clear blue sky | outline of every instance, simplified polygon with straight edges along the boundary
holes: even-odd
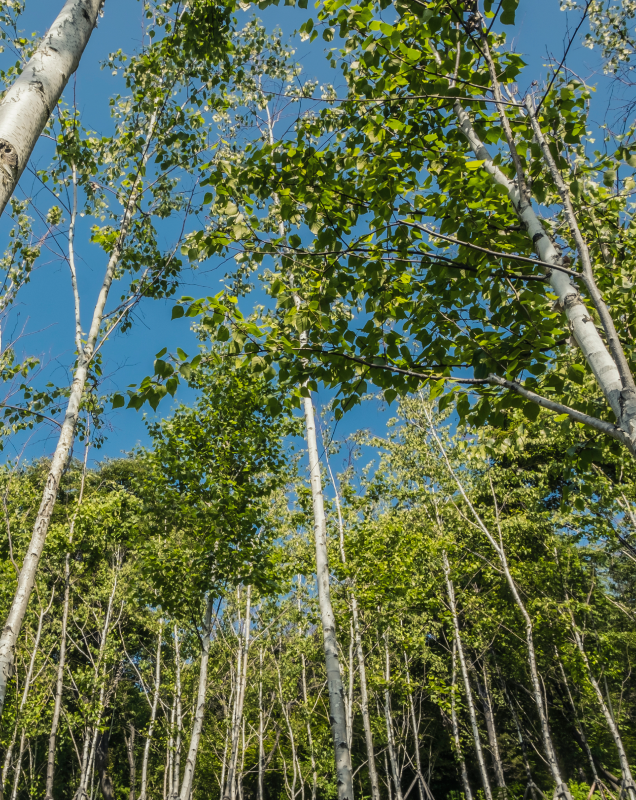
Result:
[[[74,348],[71,288],[67,265],[60,258],[54,242],[50,242],[50,249],[41,255],[39,267],[3,326],[4,339],[14,330],[29,334],[19,341],[17,349],[41,357],[46,377],[58,384],[69,383]],[[140,47],[142,27],[142,6],[137,0],[106,0],[104,14],[88,45],[75,79],[70,82],[67,92],[75,91],[84,126],[104,134],[112,132],[108,101],[114,92],[125,91],[118,79],[99,67],[109,53],[120,48],[131,53]],[[179,345],[191,353],[195,348],[187,323],[170,321],[171,302],[146,302],[134,329],[127,334],[117,336],[105,348],[104,374],[109,377],[102,388],[104,392],[122,388],[151,372],[154,354],[163,346],[173,349]],[[527,84],[544,76],[548,53],[560,60],[567,37],[567,16],[559,10],[558,0],[521,0],[514,40],[515,49],[527,57]],[[120,410],[108,414],[108,440],[98,457],[116,456],[147,440],[140,412]],[[77,243],[80,279],[85,315],[89,312],[103,273],[104,255],[88,243],[88,231],[79,227]],[[311,45],[296,39],[297,59],[302,63],[305,77],[338,84],[338,76],[329,71],[323,56],[324,44],[320,38]],[[372,428],[381,435],[387,415],[379,410],[375,402],[355,409],[338,427],[337,438],[359,428]],[[28,0],[23,28],[42,33],[50,24],[62,5],[62,0]],[[269,28],[279,26],[290,36],[311,12],[281,6],[259,14]],[[54,428],[40,428],[30,439],[25,455],[30,458],[52,452],[57,436]],[[218,290],[222,269],[211,263],[196,285],[184,286],[184,293],[199,296]],[[30,174],[25,173],[18,191],[19,196],[37,196],[37,206],[45,212],[52,202]],[[595,54],[577,44],[572,59],[582,77],[590,77],[596,63]],[[45,168],[50,152],[48,142],[41,141],[32,159],[35,168]],[[172,401],[167,400],[158,408],[163,417],[169,413]],[[7,219],[0,223],[0,234],[6,242]],[[253,14],[239,11],[239,24]],[[173,233],[168,226],[164,237],[168,244]],[[7,457],[15,456],[16,450],[10,447],[4,452]],[[599,121],[604,110],[602,101],[598,108]],[[325,394],[317,399],[319,403],[328,400]],[[5,53],[0,59],[11,57]]]

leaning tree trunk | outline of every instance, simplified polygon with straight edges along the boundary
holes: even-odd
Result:
[[[331,725],[334,749],[335,765],[339,800],[353,800],[353,786],[350,753],[347,741],[347,732],[343,685],[339,662],[335,618],[331,601],[326,533],[326,523],[314,412],[311,397],[303,397],[306,428],[311,488],[313,505],[315,549],[316,553],[316,571],[320,609],[323,632],[323,642],[326,666]]]
[[[564,668],[557,649],[555,646],[556,655],[572,711],[574,727],[582,748],[586,754],[593,778],[591,787],[598,786],[602,791],[602,787],[592,752],[583,729],[570,689]]]
[[[126,202],[118,234],[110,253],[104,277],[95,306],[86,344],[78,355],[64,419],[55,451],[52,458],[41,502],[34,525],[31,539],[19,574],[17,586],[0,639],[0,715],[1,719],[17,641],[27,609],[57,496],[60,481],[72,450],[78,420],[81,401],[104,316],[106,304],[141,191],[141,182],[150,153],[150,145],[157,121],[157,111],[148,122],[147,139],[139,166]],[[77,0],[77,4],[81,5],[82,0]]]
[[[582,266],[581,276],[601,322],[609,350],[563,264],[562,258],[535,209],[502,98],[495,64],[490,53],[487,35],[482,31],[482,17],[479,22],[482,50],[490,71],[493,93],[502,126],[517,174],[514,178],[506,175],[493,159],[475,130],[469,115],[458,99],[453,105],[458,127],[467,139],[470,148],[492,180],[505,190],[518,217],[541,261],[551,267],[544,267],[551,289],[558,298],[558,306],[564,310],[572,334],[617,420],[617,425],[587,417],[588,423],[619,440],[636,456],[636,386],[612,318],[595,281],[589,249],[581,233],[572,205],[569,192],[539,125],[530,95],[526,103],[527,116],[544,159],[559,192],[566,222],[579,254]],[[528,391],[520,383],[492,374],[487,378],[489,382],[512,390],[528,399],[555,410],[557,405]],[[442,60],[434,47],[432,54],[439,65]],[[552,755],[547,753],[551,771],[554,777]],[[576,412],[563,406],[560,411],[566,410],[576,417]]]
[[[486,800],[492,800],[492,794],[482,749],[480,736],[469,677],[460,636],[454,589],[450,574],[450,567],[446,553],[443,551],[443,564],[448,598],[453,624],[453,632],[465,690],[467,704],[476,754]]]
[[[499,543],[495,538],[483,521],[469,498],[463,485],[453,469],[445,449],[434,426],[432,417],[427,407],[423,406],[429,423],[431,432],[436,441],[449,474],[456,484],[478,527],[484,534],[497,555],[509,589],[516,605],[524,620],[527,652],[532,685],[532,694],[539,720],[546,760],[555,785],[555,797],[563,797],[567,800],[573,800],[568,786],[562,778],[548,723],[548,719],[539,676],[534,641],[532,620],[526,608],[510,570],[501,532],[497,500],[494,488],[491,483],[492,496],[499,530]]]
[[[202,651],[199,675],[198,690],[194,715],[194,719],[189,748],[181,788],[180,800],[189,800],[192,790],[192,786],[196,761],[203,725],[207,687],[207,677],[212,625],[213,595],[209,592],[206,606],[204,626],[202,641]]]
[[[60,13],[20,75],[6,93],[0,103],[0,214],[4,211],[35,146],[71,75],[76,71],[85,48],[94,29],[103,0],[67,0]]]
[[[631,800],[636,800],[636,786],[634,782],[620,732],[611,709],[606,702],[597,680],[592,670],[584,645],[583,640],[577,627],[573,614],[571,613],[572,630],[577,648],[584,663],[588,679],[593,689],[616,747],[622,776],[621,787],[621,797],[625,796]]]

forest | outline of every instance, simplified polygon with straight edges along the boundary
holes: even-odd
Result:
[[[636,76],[636,1],[626,0],[316,0],[242,2],[209,0],[5,0],[0,5],[0,376],[0,572],[0,800],[593,800],[636,800],[636,310]]]

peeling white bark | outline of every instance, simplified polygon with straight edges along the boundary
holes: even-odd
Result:
[[[0,103],[0,215],[4,209],[14,190],[38,139],[44,128],[70,77],[76,70],[95,25],[103,0],[67,0],[58,16],[21,74],[9,89]]]

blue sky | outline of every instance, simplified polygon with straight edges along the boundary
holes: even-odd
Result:
[[[55,241],[50,243],[50,249],[44,251],[30,283],[20,295],[19,302],[4,323],[4,339],[12,332],[25,331],[16,349],[40,357],[47,378],[58,384],[69,384],[74,349],[71,289],[67,264],[61,260]],[[104,135],[112,133],[108,98],[125,87],[101,65],[110,52],[120,48],[129,54],[140,48],[143,26],[142,5],[136,0],[106,0],[103,17],[90,41],[76,75],[67,88],[67,98],[74,92],[84,126]],[[164,346],[174,350],[178,345],[192,354],[196,345],[185,320],[169,321],[173,302],[153,301],[145,304],[132,331],[117,336],[104,348],[104,392],[124,388],[152,371],[153,355]],[[513,41],[515,49],[526,56],[528,84],[534,79],[541,81],[549,53],[560,60],[567,37],[567,16],[559,10],[558,0],[521,0]],[[108,413],[108,440],[96,457],[116,456],[147,440],[141,413],[129,410]],[[79,226],[77,241],[79,278],[85,313],[87,317],[103,274],[104,255],[88,242],[88,231]],[[339,84],[338,75],[330,71],[324,58],[325,43],[319,38],[312,45],[296,39],[296,58],[303,66],[304,77]],[[338,426],[337,438],[360,428],[370,428],[381,435],[388,415],[374,401],[352,411]],[[27,9],[22,27],[28,32],[42,33],[52,22],[63,0],[27,0]],[[282,6],[257,13],[269,29],[279,25],[290,37],[311,12]],[[211,262],[182,293],[199,296],[218,291],[224,268]],[[32,458],[52,452],[57,437],[55,428],[40,427],[30,438],[23,455]],[[25,173],[16,195],[35,197],[35,204],[43,214],[54,201],[30,173]],[[584,78],[594,72],[595,54],[576,43],[571,62]],[[32,160],[34,168],[46,168],[51,150],[45,139],[37,147]],[[5,449],[5,457],[13,457],[26,443],[21,439]],[[168,246],[175,232],[168,225],[162,234]],[[167,400],[159,408],[160,415],[167,416],[173,401]],[[6,242],[7,218],[0,222],[0,234]],[[239,24],[248,20],[253,12],[239,12]],[[317,398],[319,404],[329,399],[325,393]],[[599,121],[605,108],[600,97]]]

